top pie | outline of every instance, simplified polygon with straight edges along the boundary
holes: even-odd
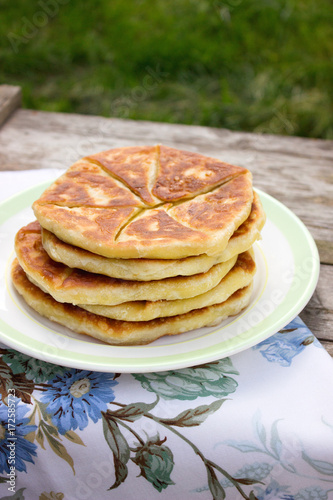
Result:
[[[33,205],[35,215],[42,227],[54,233],[60,240],[105,257],[129,259],[133,258],[178,259],[199,254],[218,255],[225,249],[231,236],[250,214],[253,197],[251,173],[246,169],[195,153],[178,150],[161,145],[118,148],[96,154],[78,161],[50,186]]]

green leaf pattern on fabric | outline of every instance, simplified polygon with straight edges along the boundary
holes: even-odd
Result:
[[[105,489],[106,494],[118,488],[131,477],[149,483],[150,487],[160,493],[170,487],[170,499],[175,485],[175,470],[178,464],[172,449],[172,438],[179,440],[192,456],[199,460],[207,481],[201,491],[207,491],[214,500],[224,500],[231,489],[240,498],[250,500],[272,498],[284,498],[291,500],[326,499],[329,489],[325,490],[318,486],[300,490],[291,497],[287,488],[278,484],[271,476],[277,464],[292,475],[300,474],[294,464],[285,458],[283,439],[281,435],[279,418],[268,426],[263,423],[259,410],[252,417],[253,440],[227,440],[219,445],[255,459],[234,471],[228,471],[227,453],[222,453],[218,461],[210,460],[185,432],[190,428],[209,425],[209,420],[217,411],[223,426],[223,408],[232,402],[231,395],[237,390],[239,373],[229,358],[182,370],[156,373],[133,374],[133,380],[147,395],[148,402],[143,401],[121,402],[121,391],[117,392],[117,386],[122,375],[72,370],[35,360],[10,349],[2,349],[0,363],[0,383],[1,405],[8,405],[11,392],[15,391],[16,399],[27,406],[29,411],[24,422],[28,427],[22,438],[38,449],[54,453],[54,460],[61,459],[75,476],[76,470],[71,451],[76,446],[86,446],[84,437],[79,434],[89,425],[99,425],[101,440],[109,451],[114,474]],[[306,464],[333,485],[333,463],[311,457],[303,448],[301,457]],[[169,404],[171,400],[180,401],[182,410],[170,415],[160,414],[163,408],[159,403]],[[38,500],[61,500],[65,497],[63,492],[41,491]],[[0,473],[4,474],[5,470],[1,455],[5,445],[4,423],[0,422]],[[144,422],[152,423],[160,431],[151,434],[145,431]],[[25,499],[24,487],[9,498]],[[258,456],[262,456],[264,460],[258,462]]]
[[[205,397],[212,396],[216,398],[222,398],[234,392],[238,385],[237,381],[229,375],[238,375],[238,371],[233,366],[229,357],[221,360],[203,365],[176,371],[141,374],[134,374],[134,376],[141,384],[143,388],[155,393],[164,399],[194,400],[199,397]]]
[[[53,378],[54,375],[65,372],[66,368],[61,366],[48,363],[10,349],[0,349],[0,354],[3,354],[2,359],[5,363],[9,365],[14,375],[24,373],[27,380],[34,380],[35,383],[45,382]]]

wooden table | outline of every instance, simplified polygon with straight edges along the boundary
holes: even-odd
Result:
[[[279,200],[292,210],[308,227],[318,246],[321,264],[321,273],[316,291],[300,316],[333,357],[333,308],[332,299],[333,265],[333,141],[233,132],[224,129],[129,120],[91,116],[46,112],[20,109],[21,95],[19,87],[1,85],[0,90],[0,170],[18,170],[48,168],[66,168],[79,158],[95,152],[118,146],[162,143],[174,147],[198,152],[246,167],[252,171],[255,185]]]

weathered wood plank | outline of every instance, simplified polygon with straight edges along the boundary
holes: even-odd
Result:
[[[26,110],[20,110],[16,126],[26,128],[27,123],[34,124],[38,128],[42,122],[46,133],[57,131],[65,133],[69,132],[84,137],[98,137],[112,146],[118,144],[118,140],[127,145],[139,141],[146,137],[147,142],[161,142],[166,140],[180,147],[192,145],[192,149],[200,151],[204,148],[222,150],[218,140],[223,140],[223,146],[230,150],[264,151],[273,153],[282,151],[290,155],[299,157],[326,158],[333,159],[333,141],[284,136],[238,132],[218,128],[189,125],[174,124],[127,120],[95,116],[64,113],[56,113]]]
[[[12,86],[3,84],[4,85],[0,85],[0,127],[4,123],[9,116],[21,105],[21,99],[22,99],[20,87],[16,86]]]
[[[333,341],[333,296],[332,292],[333,274],[333,266],[329,265],[321,265],[320,275],[316,289],[308,304],[303,310],[300,316],[304,322],[317,337],[321,340]]]
[[[289,156],[312,158],[313,160],[324,159],[333,160],[333,141],[326,141],[322,140],[239,132],[234,132],[224,129],[196,126],[116,119],[93,116],[25,110],[20,110],[13,119],[11,126],[18,129],[26,130],[31,127],[31,131],[42,129],[45,134],[68,134],[80,137],[81,141],[77,144],[72,144],[71,151],[80,156],[93,150],[102,145],[107,147],[122,146],[141,143],[168,143],[180,148],[185,147],[205,154],[210,151],[215,151],[220,155],[225,151],[230,151],[230,155],[235,154],[237,159],[238,151],[246,151],[249,160],[255,161],[255,152],[267,153],[271,155],[282,153]],[[333,182],[333,173],[329,176]],[[313,164],[314,169],[317,164]]]
[[[333,264],[333,243],[330,241],[324,241],[316,239],[316,244],[319,252],[320,258],[321,263],[328,264]]]
[[[68,114],[19,110],[7,122],[0,131],[0,168],[14,170],[34,168],[67,167],[79,158],[94,152],[113,147],[140,144],[164,143],[171,146],[196,151],[247,167],[253,172],[254,184],[279,200],[295,212],[310,230],[314,238],[320,242],[319,246],[323,262],[331,263],[333,259],[331,250],[333,246],[333,141],[327,141],[289,137],[273,136],[243,133],[205,127],[145,122]]]

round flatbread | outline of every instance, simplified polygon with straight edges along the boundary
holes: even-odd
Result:
[[[250,214],[253,197],[251,173],[246,169],[198,154],[158,145],[112,149],[80,160],[67,170],[65,174],[52,184],[33,205],[35,215],[42,227],[54,234],[62,241],[108,258],[134,259],[138,258],[159,259],[179,259],[190,256],[204,254],[211,256],[220,255],[226,247],[231,236]]]
[[[38,287],[31,283],[15,258],[12,267],[12,281],[16,289],[30,307],[41,315],[66,327],[80,334],[84,334],[113,345],[137,345],[146,344],[166,335],[177,335],[181,333],[206,326],[216,325],[229,316],[237,314],[248,305],[251,298],[252,289],[251,285],[236,292],[224,302],[188,312],[181,315],[165,318],[161,318],[145,322],[129,322],[110,319],[89,312],[77,306],[65,303],[60,303],[53,299],[51,295],[44,292]]]
[[[45,251],[42,244],[41,227],[36,221],[20,229],[15,238],[15,249],[18,260],[31,281],[32,281],[58,301],[79,304],[114,305],[135,300],[175,300],[187,298],[204,293],[217,285],[236,263],[237,255],[227,261],[211,267],[207,272],[189,276],[179,276],[148,282],[122,280],[71,268],[61,263],[53,261]]]
[[[225,261],[249,249],[260,236],[260,232],[265,222],[265,214],[258,195],[255,191],[250,216],[239,227],[231,237],[226,248],[220,255],[212,256],[205,254],[179,259],[113,259],[104,257],[64,242],[47,230],[42,229],[43,247],[53,260],[63,263],[72,268],[76,267],[87,271],[121,279],[144,281],[158,280],[174,276],[188,276],[208,271],[212,266]]]
[[[186,313],[192,310],[208,306],[225,301],[235,292],[239,289],[247,286],[252,282],[256,269],[252,250],[243,253],[239,255],[236,263],[232,268],[216,287],[202,294],[190,298],[178,300],[138,301],[128,302],[113,306],[91,305],[79,305],[84,309],[99,315],[119,320],[130,321],[149,321],[156,318],[173,316]]]

